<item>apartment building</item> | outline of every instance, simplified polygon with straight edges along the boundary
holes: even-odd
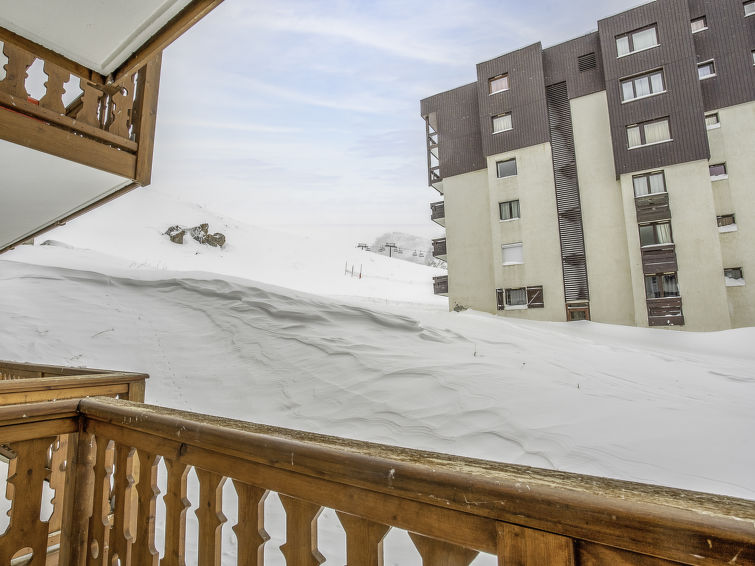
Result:
[[[672,327],[689,330],[716,330],[755,325],[755,0],[657,0],[597,22],[598,31],[543,50],[540,42],[477,64],[477,81],[421,100],[421,113],[426,122],[429,182],[444,198],[431,205],[431,218],[446,228],[446,237],[434,241],[435,253],[448,261],[448,277],[435,279],[435,293],[449,296],[449,308],[470,308],[515,317],[551,321],[592,320],[614,324]]]

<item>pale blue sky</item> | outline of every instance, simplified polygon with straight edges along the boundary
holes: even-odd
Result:
[[[248,0],[228,0],[168,49],[164,55],[153,186],[252,223],[264,225],[362,225],[365,240],[384,227],[403,227],[423,236],[441,233],[429,219],[429,203],[441,197],[427,186],[423,122],[419,114],[419,99],[475,80],[475,64],[537,41],[549,46],[596,29],[598,19],[637,5],[639,0],[531,0],[526,2],[506,0],[367,1],[353,0],[259,2]]]

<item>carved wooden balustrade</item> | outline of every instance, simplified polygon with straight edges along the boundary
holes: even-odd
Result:
[[[159,54],[137,70],[111,82],[84,67],[58,66],[54,60],[55,54],[33,53],[12,41],[12,35],[6,30],[0,42],[5,59],[5,76],[0,82],[0,138],[122,176],[144,185],[149,184],[161,60]],[[27,89],[28,69],[38,59],[43,60],[43,70],[47,78],[44,84],[45,94],[38,100],[32,99]],[[81,90],[80,94],[66,105],[63,101],[66,88]]]
[[[44,564],[49,526],[39,518],[47,451],[60,435],[68,434],[78,449],[69,457],[61,501],[64,527],[60,541],[60,563],[78,565],[183,565],[187,549],[187,510],[193,503],[198,523],[197,548],[199,566],[220,564],[223,486],[231,479],[237,507],[237,564],[262,565],[267,534],[264,527],[264,507],[269,491],[278,492],[286,515],[286,541],[280,549],[288,566],[318,566],[329,550],[318,546],[317,519],[324,507],[335,510],[343,528],[348,566],[382,565],[383,540],[391,528],[407,529],[424,565],[468,566],[480,552],[495,555],[502,566],[672,566],[676,564],[755,564],[755,502],[732,498],[457,457],[317,435],[104,398],[24,405],[23,416],[17,407],[0,407],[0,438],[15,462],[15,474],[9,479],[13,500],[9,527],[0,540],[0,561],[5,564],[18,553],[32,554],[31,564]],[[163,514],[157,512],[160,482],[166,485]],[[192,468],[199,486],[195,493],[186,486]],[[159,556],[154,532],[164,532],[164,549]]]

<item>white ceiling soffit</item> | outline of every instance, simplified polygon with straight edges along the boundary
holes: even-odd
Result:
[[[0,169],[2,176],[0,183],[0,249],[32,234],[41,228],[61,219],[76,211],[129,184],[130,180],[11,143],[0,140]]]
[[[0,0],[0,26],[43,46],[106,76],[111,73],[185,7],[192,1],[189,0]]]

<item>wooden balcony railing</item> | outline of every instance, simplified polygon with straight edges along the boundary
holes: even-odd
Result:
[[[667,220],[671,218],[668,195],[667,193],[656,193],[635,198],[635,203],[638,224],[639,223],[663,220]]]
[[[432,244],[433,250],[432,255],[437,258],[444,259],[447,254],[447,249],[446,238],[441,238],[432,240]]]
[[[446,223],[444,222],[445,216],[444,201],[430,203],[431,213],[431,220],[443,225]]]
[[[449,291],[448,282],[448,275],[433,277],[434,294],[439,295],[447,295]]]
[[[739,566],[755,564],[755,503],[746,500],[438,454],[306,433],[104,398],[82,400],[0,407],[0,438],[12,460],[10,526],[0,538],[0,561],[7,565],[13,556],[32,555],[31,564],[45,564],[50,526],[39,518],[48,451],[60,436],[68,434],[75,449],[68,454],[63,494],[55,493],[55,509],[62,517],[59,564],[158,565],[155,529],[166,533],[161,565],[182,565],[186,554],[186,510],[194,505],[198,521],[197,553],[199,565],[220,565],[224,483],[231,479],[238,520],[233,527],[237,540],[237,565],[261,565],[267,534],[264,529],[265,501],[270,490],[279,493],[286,516],[286,543],[280,548],[288,566],[318,566],[329,550],[318,545],[317,519],[324,507],[335,510],[343,527],[348,565],[382,565],[382,541],[392,527],[407,530],[425,565],[467,566],[480,552],[496,555],[500,565],[532,566],[652,566],[732,564]],[[157,525],[158,484],[162,473],[167,487],[164,510]],[[192,468],[199,482],[197,493],[187,488],[187,475]]]
[[[652,274],[670,272],[676,272],[678,268],[674,243],[667,244],[644,247],[641,250],[641,254],[644,274]]]
[[[80,398],[90,396],[110,396],[142,402],[144,401],[146,374],[139,373],[121,372],[84,368],[73,368],[57,366],[25,364],[0,360],[0,405],[4,405]]]
[[[38,46],[36,53],[26,50],[35,46],[19,37],[14,43],[14,35],[0,27],[2,51],[7,59],[5,76],[0,82],[0,137],[5,140],[112,173],[133,180],[142,185],[149,184],[150,178],[161,59],[159,53],[149,62],[115,82],[105,82],[102,77],[83,66],[73,65],[60,66],[55,62],[61,57]],[[38,59],[42,60],[47,79],[43,86],[45,94],[37,100],[31,99],[26,85],[28,68]],[[67,105],[62,101],[66,88],[77,88],[81,91],[78,97]]]

